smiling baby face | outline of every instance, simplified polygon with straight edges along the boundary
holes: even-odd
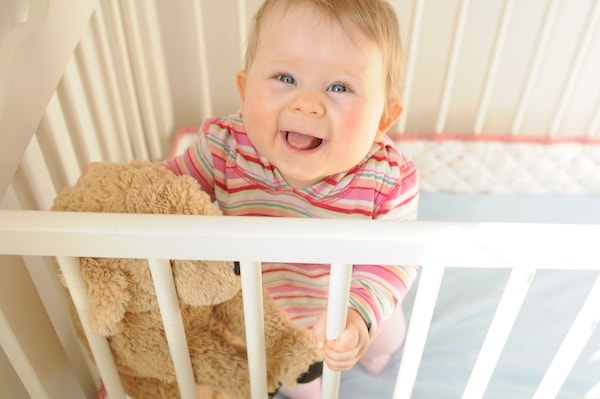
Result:
[[[288,183],[297,188],[308,187],[332,175],[348,170],[362,161],[372,146],[399,116],[401,111],[399,103],[390,105],[386,94],[386,76],[382,52],[377,44],[352,26],[323,13],[321,9],[308,0],[275,7],[264,17],[251,64],[238,74],[237,82],[242,102],[242,113],[249,138],[260,154],[274,164]]]

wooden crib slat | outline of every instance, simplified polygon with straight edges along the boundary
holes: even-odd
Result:
[[[207,83],[210,82],[208,67],[206,38],[205,38],[202,6],[202,2],[193,2],[193,23],[198,49],[199,65],[200,67],[198,72],[201,77],[200,81],[205,84],[198,88],[199,90],[202,107],[201,112],[204,117],[208,117],[213,114],[212,107],[212,103],[210,91],[210,85]]]
[[[517,0],[506,0],[503,8],[502,15],[497,34],[494,41],[493,52],[488,65],[485,78],[485,84],[477,110],[477,114],[473,130],[474,134],[482,134],[489,108],[494,86],[498,72],[501,57],[504,47],[509,26],[513,14],[514,6]]]
[[[445,129],[449,109],[459,61],[463,42],[463,38],[470,4],[470,0],[459,0],[459,17],[453,33],[452,44],[449,61],[444,80],[444,86],[442,92],[440,109],[437,111],[438,116],[435,129],[435,133],[442,133]]]
[[[513,269],[495,313],[485,339],[462,396],[463,399],[471,399],[483,397],[495,368],[526,295],[534,275],[536,271],[525,268],[520,269]]]
[[[268,390],[266,377],[267,373],[266,368],[266,349],[264,337],[264,315],[262,283],[262,271],[260,262],[248,262],[240,261],[243,302],[248,362],[251,385],[251,399],[260,399],[268,397]]]
[[[106,76],[106,60],[112,59],[101,51],[98,32],[99,28],[97,11],[93,17],[88,31],[82,38],[79,46],[75,55],[75,60],[84,88],[88,94],[86,97],[90,115],[96,132],[97,139],[102,147],[102,158],[93,159],[94,161],[105,160],[119,161],[124,143],[117,130],[114,116],[118,114],[112,105],[114,97],[109,91],[111,87]]]
[[[169,85],[167,69],[165,62],[165,55],[161,38],[160,25],[156,2],[144,2],[144,7],[140,8],[140,3],[136,1],[132,1],[136,13],[140,13],[141,17],[140,21],[141,35],[145,44],[146,65],[150,79],[148,83],[150,98],[153,104],[151,111],[151,116],[155,118],[158,129],[154,137],[149,138],[155,153],[154,156],[161,160],[165,155],[165,147],[170,144],[171,135],[176,127],[173,107]]]
[[[110,41],[109,26],[105,16],[104,9],[100,6],[95,10],[94,17],[96,23],[94,27],[94,40],[98,52],[97,56],[100,60],[104,78],[103,83],[107,94],[109,110],[107,115],[99,115],[100,118],[110,118],[113,126],[108,138],[112,143],[108,145],[109,151],[108,160],[124,162],[134,158],[129,137],[129,130],[127,126],[127,109],[124,104],[122,92],[126,89],[120,87],[118,79],[117,69],[125,67],[119,63],[119,58],[113,54],[113,49]]]
[[[196,387],[187,342],[177,295],[174,283],[170,261],[163,259],[148,259],[150,269],[155,288],[157,299],[164,328],[182,399],[197,399]]]
[[[95,332],[91,327],[89,321],[89,305],[87,297],[87,288],[82,276],[79,259],[71,257],[58,256],[57,260],[73,301],[76,310],[80,321],[87,338],[90,348],[106,389],[111,399],[125,399],[125,392],[122,386],[109,345],[105,337]]]
[[[248,30],[248,0],[237,0],[236,3],[237,16],[238,38],[239,45],[240,51],[240,65],[243,65],[243,61],[245,57],[245,45],[247,42]]]
[[[532,399],[540,399],[557,397],[560,389],[590,338],[592,334],[600,322],[600,275],[590,291],[580,311],[576,317],[541,382]]]
[[[594,2],[592,13],[586,25],[585,30],[579,43],[576,55],[571,66],[571,70],[568,74],[569,77],[560,97],[560,102],[554,115],[549,132],[550,136],[554,137],[558,135],[568,106],[573,103],[572,98],[575,90],[576,82],[579,80],[584,63],[591,53],[590,48],[594,38],[594,33],[597,29],[600,18],[600,2]]]
[[[48,110],[41,121],[36,133],[36,136],[43,150],[43,154],[50,177],[54,186],[55,190],[59,191],[63,188],[75,183],[80,174],[80,168],[67,133],[66,128],[62,129],[57,129],[52,126],[54,124]],[[50,104],[56,102],[51,100]]]
[[[398,130],[401,132],[405,132],[410,111],[411,96],[414,84],[414,78],[416,71],[416,63],[421,35],[421,30],[423,23],[425,0],[415,0],[413,7],[412,19],[410,35],[410,41],[408,46],[406,59],[407,63],[406,68],[406,75],[404,80],[403,97],[403,101],[404,111],[398,123]]]
[[[90,111],[89,98],[86,94],[83,84],[79,68],[74,58],[67,65],[64,75],[56,92],[59,105],[58,111],[64,120],[80,165],[84,165],[93,160],[100,160],[104,158],[103,151],[103,144],[99,140],[99,136],[92,118]]]
[[[143,133],[144,127],[140,114],[133,74],[133,69],[130,59],[128,46],[123,24],[119,2],[116,0],[107,0],[100,2],[99,6],[103,12],[107,26],[108,37],[111,49],[111,53],[115,68],[124,114],[126,119],[128,139],[130,141],[134,159],[150,159],[148,151]]]
[[[347,312],[352,273],[352,264],[332,264],[330,270],[330,278],[328,298],[328,307],[326,327],[326,334],[327,340],[334,340],[340,337],[345,328],[347,317]],[[323,369],[322,390],[322,398],[329,399],[337,399],[339,395],[339,390],[341,375],[340,371],[333,371],[325,364]]]
[[[150,79],[146,65],[147,60],[144,54],[145,43],[140,30],[137,7],[145,7],[146,2],[136,5],[132,5],[130,1],[120,1],[119,4],[121,17],[124,30],[124,39],[126,40],[131,69],[130,77],[135,85],[137,105],[137,111],[140,115],[143,128],[139,133],[140,139],[144,144],[148,151],[148,159],[156,160],[160,158],[160,152],[155,140],[158,135],[158,127],[153,114],[152,94],[148,87]]]
[[[560,0],[552,0],[549,3],[535,51],[527,74],[525,85],[520,96],[518,105],[511,129],[511,134],[516,135],[522,133],[522,128],[531,99],[535,84],[537,81],[544,54],[548,45],[550,33],[557,15],[558,7]]]
[[[160,42],[155,40],[156,36],[147,29],[148,25],[144,26],[144,19],[139,16],[143,13],[147,17],[153,13],[147,11],[151,6],[152,2],[141,2],[127,0],[119,2],[121,9],[121,15],[129,50],[132,69],[132,75],[137,92],[137,99],[143,124],[144,141],[148,149],[151,160],[159,160],[163,156],[159,138],[163,134],[170,133],[163,122],[164,104],[154,104],[165,100],[156,101],[157,97],[165,96],[169,98],[166,90],[159,90],[159,80],[165,76],[158,76],[154,71],[153,63],[160,62],[158,57],[147,56],[153,52],[152,48],[162,49]]]
[[[401,360],[398,372],[393,395],[393,399],[410,399],[413,392],[419,367],[423,353],[444,272],[444,268],[434,262],[423,262],[414,302],[411,314]]]

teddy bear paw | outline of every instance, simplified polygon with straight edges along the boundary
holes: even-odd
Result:
[[[306,371],[301,375],[297,378],[297,383],[301,384],[310,382],[322,376],[323,368],[323,362],[319,361],[311,364],[307,371]]]
[[[268,398],[270,399],[275,397],[279,391],[281,386],[281,382],[276,389],[272,391],[268,392]]]

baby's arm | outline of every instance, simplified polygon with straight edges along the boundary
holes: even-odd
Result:
[[[354,265],[346,328],[337,340],[327,341],[325,331],[327,312],[321,314],[313,327],[313,333],[317,341],[323,348],[325,361],[332,370],[339,371],[346,371],[356,364],[367,351],[370,343],[371,337],[376,334],[383,320],[387,319],[401,302],[415,278],[417,273],[417,268],[409,266],[392,266]],[[415,220],[418,201],[418,186],[415,179],[411,184],[395,184],[396,189],[385,204],[385,211],[377,219],[408,220]],[[414,164],[412,168],[407,168],[409,177],[414,169]]]

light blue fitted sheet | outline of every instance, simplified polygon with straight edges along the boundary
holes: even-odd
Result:
[[[413,399],[447,399],[460,398],[510,272],[503,269],[484,269],[478,270],[457,268],[446,270],[416,383]],[[530,289],[485,395],[485,399],[510,399],[531,398],[555,352],[576,315],[577,311],[570,308],[569,304],[582,304],[598,273],[587,271],[561,271],[541,270],[536,273]],[[600,223],[600,197],[543,197],[431,194],[422,194],[419,216],[420,220],[536,222],[567,223]],[[600,328],[596,328],[592,337],[562,388],[558,397],[562,399],[600,399]],[[390,365],[379,375],[371,376],[358,366],[342,375],[340,399],[391,398],[402,351],[395,354]],[[409,318],[414,294],[413,289],[403,305]]]

